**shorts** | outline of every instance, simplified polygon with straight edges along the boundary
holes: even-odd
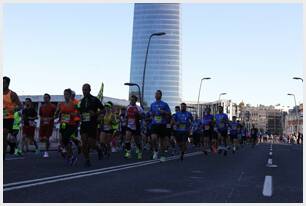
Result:
[[[7,129],[9,133],[12,133],[14,121],[14,119],[3,119],[3,129]]]
[[[39,131],[39,135],[40,139],[47,137],[48,138],[52,136],[53,130],[53,126],[55,125],[51,124],[47,124],[49,125],[41,125]]]
[[[130,131],[132,134],[133,135],[140,135],[141,134],[140,129],[136,129],[134,130],[128,127],[127,126],[126,131]]]
[[[175,138],[177,142],[181,142],[185,143],[189,140],[188,139],[189,132],[185,131],[176,131],[175,134]]]
[[[74,125],[68,125],[63,129],[64,128],[60,128],[60,132],[62,136],[62,140],[64,144],[64,145],[68,144],[70,139],[72,139],[75,134],[75,130],[78,128]]]
[[[35,131],[36,127],[32,126],[25,125],[24,127],[23,125],[23,135],[34,140]]]
[[[167,132],[166,129],[166,125],[160,124],[154,124],[156,125],[152,125],[151,130],[151,134],[155,134],[162,138],[166,136]]]
[[[13,135],[11,136],[17,137],[18,133],[19,133],[19,129],[13,129],[11,134]]]
[[[209,138],[211,140],[213,137],[213,131],[209,130],[204,130],[203,135],[204,138]]]
[[[234,139],[238,139],[238,135],[236,134],[230,134],[230,140],[233,141]]]
[[[203,135],[201,133],[197,132],[195,133],[194,133],[192,137],[193,137],[194,143],[199,143],[200,141],[200,137]],[[188,137],[188,134],[187,135]]]
[[[96,140],[97,136],[97,124],[94,124],[94,123],[90,125],[82,125],[81,123],[80,132],[81,135],[85,134],[89,137],[91,138],[95,138]]]

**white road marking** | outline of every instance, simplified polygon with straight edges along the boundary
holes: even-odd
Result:
[[[269,152],[269,155],[272,155],[272,152]]]
[[[22,157],[17,157],[15,158],[6,158],[5,161],[17,160],[24,159],[26,158]]]
[[[265,176],[265,178],[263,188],[263,193],[262,191],[263,196],[271,197],[272,195],[272,176]]]
[[[147,165],[156,164],[161,162],[158,160],[148,160],[150,161],[145,161],[137,163],[132,164],[120,165],[112,167],[93,170],[75,173],[55,176],[37,179],[11,183],[3,185],[4,187],[3,191],[8,191],[25,188],[40,185],[57,182],[73,179],[102,174],[118,171],[139,167]],[[193,152],[195,153],[190,153],[185,155],[185,157],[189,157],[202,154],[202,152]],[[167,158],[166,162],[167,161],[175,160],[180,158],[180,156],[175,156],[173,157]],[[25,183],[30,183],[28,184],[23,184]],[[22,184],[24,185],[19,185]],[[13,186],[16,185],[18,186]],[[13,187],[8,187],[11,186]]]
[[[268,160],[268,164],[267,162],[268,165],[272,165],[272,159],[270,157]]]

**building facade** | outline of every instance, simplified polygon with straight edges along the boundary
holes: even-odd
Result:
[[[288,113],[285,118],[285,133],[289,135],[290,134],[296,133],[298,132],[303,133],[303,104],[298,105],[300,106],[294,107],[294,108],[289,110]],[[298,112],[298,116],[297,114]]]
[[[165,32],[166,34],[162,36],[154,36],[151,38],[147,60],[144,87],[144,101],[145,106],[149,106],[155,99],[155,91],[159,89],[163,91],[163,100],[168,103],[172,111],[174,110],[174,106],[181,102],[182,88],[181,81],[181,41],[180,4],[173,3],[169,4],[163,3],[136,3],[134,8],[133,32],[131,61],[130,80],[131,83],[137,83],[141,89],[147,47],[150,35],[154,33]],[[129,93],[134,94],[138,96],[138,87],[130,87]]]

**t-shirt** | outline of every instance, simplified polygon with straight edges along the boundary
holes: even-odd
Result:
[[[43,104],[40,108],[39,113],[40,119],[41,117],[40,121],[40,125],[48,125],[52,123],[53,123],[53,119],[56,111],[56,106],[54,104],[50,103],[46,104]],[[50,118],[49,120],[47,119],[43,119],[46,118]]]
[[[140,128],[140,124],[139,120],[142,118],[140,118],[143,112],[142,108],[137,105],[129,105],[127,108],[126,114],[127,120],[127,127],[131,129],[135,130]]]
[[[159,100],[161,101],[156,101],[152,103],[150,109],[150,113],[152,117],[152,125],[156,125],[161,124],[166,125],[167,123],[167,118],[165,114],[161,114],[160,111],[161,110],[163,110],[169,113],[171,113],[171,111],[167,103],[163,101]]]
[[[227,114],[223,113],[219,114],[216,114],[215,116],[217,129],[220,131],[227,131],[228,125],[228,118]]]
[[[189,131],[191,128],[192,114],[189,112],[186,111],[182,112],[178,112],[174,115],[174,119],[176,124],[176,126],[175,130],[178,131]]]
[[[231,122],[229,126],[230,126],[230,134],[233,135],[237,135],[238,134],[239,124],[238,122]]]
[[[81,99],[79,104],[78,109],[80,113],[81,119],[81,125],[86,126],[91,126],[97,124],[97,115],[91,116],[89,112],[91,111],[95,113],[97,113],[98,109],[103,110],[104,108],[100,100],[97,98],[91,95],[88,96]]]
[[[23,108],[22,114],[23,120],[23,124],[26,126],[36,126],[35,120],[37,117],[37,113],[34,108],[25,108],[24,110]]]
[[[60,103],[59,107],[60,113],[60,120],[61,124],[66,123],[64,124],[74,125],[77,123],[74,121],[75,113],[75,105],[70,101],[69,103],[65,103],[65,102]]]
[[[203,127],[205,131],[208,131],[213,129],[214,116],[210,114],[208,115],[204,115],[201,122],[202,122]]]

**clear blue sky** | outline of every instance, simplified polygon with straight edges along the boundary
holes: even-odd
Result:
[[[217,99],[220,92],[228,92],[226,97],[236,102],[244,101],[253,105],[259,104],[272,105],[279,104],[293,106],[293,97],[286,96],[288,92],[295,93],[298,102],[302,102],[302,83],[292,79],[293,76],[303,76],[303,41],[302,4],[182,4],[182,54],[183,100],[196,100],[201,77],[208,76],[213,78],[204,84],[200,100],[207,101],[213,101]],[[20,95],[31,94],[42,94],[46,92],[53,94],[61,94],[65,88],[71,88],[81,95],[81,85],[86,82],[92,84],[92,94],[97,94],[103,80],[105,87],[104,96],[128,99],[128,88],[122,84],[129,81],[132,36],[133,14],[133,4],[6,4],[4,8],[4,69],[3,74],[12,77],[11,88]]]

